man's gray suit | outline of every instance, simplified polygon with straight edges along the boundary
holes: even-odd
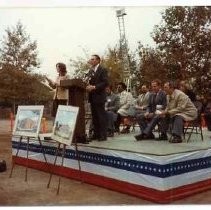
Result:
[[[107,100],[105,106],[107,117],[107,124],[108,122],[107,127],[109,132],[113,133],[114,131],[114,122],[116,121],[117,117],[117,112],[119,108],[120,104],[120,100],[119,95],[115,94],[112,92],[108,95],[107,96]]]
[[[141,134],[144,134],[148,136],[153,136],[152,133],[152,131],[159,121],[162,121],[163,119],[159,117],[159,116],[155,114],[157,104],[162,106],[162,109],[165,109],[167,104],[167,100],[165,92],[161,90],[159,90],[157,94],[153,93],[150,93],[149,100],[149,104],[147,108],[146,112],[151,113],[151,115],[150,119],[145,118],[144,114],[140,115],[137,119],[141,130]],[[161,133],[165,133],[166,131],[166,127],[165,123],[160,123],[161,127],[160,128]]]

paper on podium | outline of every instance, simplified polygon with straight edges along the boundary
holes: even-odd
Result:
[[[156,110],[155,113],[156,115],[160,115],[162,112],[160,110]]]

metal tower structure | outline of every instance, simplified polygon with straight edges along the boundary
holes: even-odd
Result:
[[[125,33],[125,29],[124,16],[128,14],[125,13],[125,9],[120,9],[116,10],[116,16],[118,19],[119,30],[120,36],[120,54],[123,64],[123,79],[127,84],[127,86],[130,90],[131,85],[130,72],[129,64],[128,53],[128,46],[126,37]]]

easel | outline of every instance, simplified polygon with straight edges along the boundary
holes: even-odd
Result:
[[[67,145],[63,143],[58,142],[58,146],[56,150],[54,163],[53,166],[57,165],[56,164],[57,158],[59,154],[61,146],[63,146],[62,149],[62,156],[61,167],[63,167],[64,162],[64,158],[66,150],[66,147]],[[80,178],[81,182],[83,182],[81,170],[80,159],[79,160],[78,149],[77,142],[73,143],[75,144],[75,150],[78,163],[79,168]],[[61,175],[59,175],[59,180],[57,190],[57,196],[59,193],[60,189]],[[50,175],[49,180],[47,186],[48,189],[50,186],[51,181],[53,173],[52,174],[52,169]]]
[[[25,136],[20,136],[18,146],[15,157],[15,159],[18,155],[22,141],[23,137],[27,137],[27,160],[25,174],[25,181],[27,181],[28,169],[28,161],[29,157],[28,159],[29,149],[29,142],[30,138],[31,138],[33,137]],[[38,138],[37,136],[39,142],[40,148],[41,146],[42,153],[44,157],[46,165],[47,165],[47,160],[42,144],[39,136],[38,134]],[[14,159],[12,162],[12,166],[9,178],[13,177],[12,176],[13,170],[15,166],[15,162]],[[35,138],[34,136],[33,138]]]

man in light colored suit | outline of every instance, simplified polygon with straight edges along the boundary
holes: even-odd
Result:
[[[147,85],[142,85],[140,91],[140,95],[138,95],[138,97],[136,101],[135,108],[135,114],[136,118],[139,114],[141,114],[145,113],[149,103],[149,97],[150,93],[148,88]]]
[[[118,114],[116,123],[115,128],[116,126],[116,130],[119,130],[120,125],[122,116],[123,117],[127,117],[134,116],[134,99],[131,93],[127,91],[127,87],[125,83],[119,81],[117,89],[119,93],[120,101],[120,107],[117,112]],[[130,127],[129,123],[121,132],[122,133],[129,133]]]
[[[188,96],[183,92],[175,88],[175,83],[173,82],[166,82],[164,85],[164,91],[166,92],[167,96],[167,106],[165,110],[160,113],[161,118],[162,117],[168,117],[169,115],[172,125],[172,132],[173,138],[169,141],[172,143],[180,143],[182,142],[182,138],[184,125],[184,121],[189,121],[193,120],[197,118],[197,109]]]

